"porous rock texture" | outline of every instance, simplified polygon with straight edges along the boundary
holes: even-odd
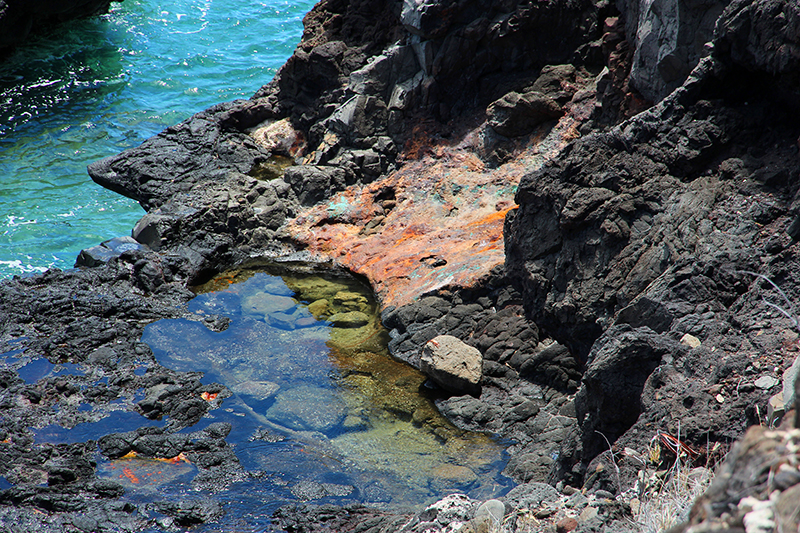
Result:
[[[118,504],[121,485],[96,479],[93,442],[67,446],[35,444],[31,429],[108,417],[112,400],[150,419],[167,418],[166,426],[103,436],[99,448],[109,459],[133,451],[149,457],[188,457],[203,468],[193,483],[214,490],[246,477],[220,426],[176,437],[231,394],[222,386],[201,386],[197,374],[165,370],[140,340],[144,324],[161,317],[199,319],[184,307],[193,294],[185,288],[225,269],[273,257],[327,261],[364,275],[376,289],[393,356],[419,367],[422,346],[439,335],[451,335],[481,351],[480,395],[443,394],[436,404],[456,425],[509,438],[507,474],[520,485],[502,498],[512,526],[523,508],[552,523],[577,525],[578,531],[624,531],[634,514],[625,495],[638,478],[653,439],[669,433],[712,463],[702,450],[726,449],[746,433],[686,526],[699,531],[741,527],[749,513],[765,509],[782,518],[798,488],[796,439],[790,414],[781,429],[747,429],[776,422],[764,417],[784,371],[796,360],[798,335],[792,303],[800,296],[798,175],[800,8],[791,0],[733,0],[729,2],[564,0],[483,2],[323,0],[306,16],[303,40],[277,76],[248,100],[224,103],[197,114],[135,148],[91,165],[88,173],[100,184],[138,200],[147,211],[132,233],[141,246],[82,256],[77,269],[0,283],[0,339],[10,351],[24,349],[25,357],[81,363],[93,372],[82,378],[26,382],[13,367],[3,372],[0,473],[15,486],[0,493],[0,521],[23,520],[39,531],[153,528],[153,519]],[[309,504],[286,507],[275,514],[276,527],[290,531],[437,531],[486,526],[475,516],[481,503],[454,496],[413,516],[353,507]],[[153,507],[174,525],[215,520],[219,508],[211,501],[162,502]],[[778,454],[769,468],[751,464],[763,445]],[[782,484],[770,493],[734,472]],[[533,101],[549,113],[530,122]],[[208,317],[208,327],[223,329],[225,317]],[[92,410],[55,408],[86,403]],[[786,299],[759,275],[770,277]]]

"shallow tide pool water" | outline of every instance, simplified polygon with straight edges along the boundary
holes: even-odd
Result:
[[[222,383],[233,392],[196,427],[186,429],[190,432],[213,422],[230,422],[234,427],[228,438],[249,478],[228,486],[219,496],[227,514],[216,527],[265,527],[273,511],[286,503],[314,502],[353,503],[404,508],[416,507],[458,490],[477,498],[489,498],[504,493],[510,481],[501,474],[506,461],[503,445],[490,436],[459,430],[438,413],[424,385],[425,377],[409,366],[393,360],[386,349],[388,334],[380,324],[377,306],[368,289],[357,280],[345,277],[282,274],[278,276],[259,271],[241,271],[220,277],[190,303],[190,310],[199,315],[230,317],[228,328],[218,333],[207,328],[202,320],[170,319],[148,325],[142,339],[152,348],[160,365],[179,371],[203,371],[203,383]],[[128,484],[130,498],[151,498],[147,491],[191,493],[194,470],[190,464],[178,464],[175,481],[159,478],[158,484]],[[117,478],[125,463],[117,461],[105,468],[108,476]]]

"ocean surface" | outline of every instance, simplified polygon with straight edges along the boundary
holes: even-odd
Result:
[[[315,3],[311,0],[128,0],[113,5],[109,15],[70,23],[50,33],[29,40],[0,65],[0,279],[41,272],[49,268],[71,269],[80,250],[117,236],[127,235],[144,212],[137,203],[95,185],[86,172],[87,164],[136,145],[167,127],[217,103],[250,96],[270,80],[293,51],[302,33],[302,19]]]

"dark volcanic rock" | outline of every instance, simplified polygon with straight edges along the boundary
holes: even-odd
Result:
[[[631,427],[638,418],[642,408],[640,400],[646,381],[659,365],[670,362],[686,351],[686,347],[659,335],[645,327],[635,330],[626,324],[609,328],[593,346],[578,394],[575,399],[575,405],[584,440],[584,455],[594,457]]]
[[[188,192],[194,185],[223,180],[232,172],[247,174],[260,163],[267,160],[270,154],[260,147],[255,140],[242,131],[275,116],[271,106],[265,102],[249,101],[237,101],[221,104],[204,111],[148,140],[138,147],[91,164],[88,169],[90,177],[102,186],[138,201],[147,210],[159,207],[178,194]],[[174,180],[175,176],[181,176],[181,180]]]
[[[488,125],[498,133],[508,137],[515,137],[530,133],[538,126],[546,121],[556,119],[565,114],[560,106],[550,97],[540,92],[530,91],[522,94],[511,92],[491,104],[487,109]]]
[[[765,405],[768,396],[755,386],[740,387],[759,376],[740,362],[744,349],[747,359],[785,368],[794,358],[781,346],[780,335],[754,334],[772,314],[755,296],[761,283],[746,271],[764,272],[792,296],[799,290],[791,275],[797,256],[797,242],[787,233],[793,220],[800,169],[796,140],[800,132],[787,112],[785,96],[797,90],[796,79],[778,65],[791,64],[798,34],[791,26],[743,23],[743,14],[783,13],[781,20],[794,20],[794,3],[733,2],[719,21],[714,54],[701,62],[686,84],[655,107],[602,134],[589,135],[568,146],[559,157],[522,179],[517,195],[520,208],[506,219],[507,274],[521,284],[527,311],[540,327],[589,362],[576,401],[584,448],[560,450],[563,471],[578,471],[608,445],[600,432],[617,445],[642,449],[656,427],[682,436],[699,447],[709,440],[725,441],[733,430],[738,436],[755,420],[752,405]],[[603,362],[619,361],[618,370],[602,370]],[[772,61],[776,49],[787,51],[779,62]]]
[[[53,26],[73,19],[107,13],[112,0],[67,0],[55,2],[46,0],[0,0],[0,54],[6,49],[22,43],[31,33],[40,32]]]
[[[705,53],[704,45],[712,40],[716,22],[723,10],[732,0],[709,0],[698,2],[687,0],[656,0],[648,2],[637,0],[619,0],[617,4],[625,19],[627,39],[634,47],[630,77],[632,85],[653,103],[663,98],[683,83]]]
[[[103,420],[115,400],[149,420],[166,418],[168,425],[103,436],[98,447],[110,459],[132,452],[151,458],[188,458],[200,471],[192,486],[213,492],[247,477],[226,438],[228,427],[213,425],[201,432],[176,432],[193,425],[230,392],[218,385],[201,385],[200,374],[162,369],[140,339],[145,323],[161,318],[190,318],[187,286],[256,256],[303,252],[287,224],[315,205],[327,213],[313,229],[323,233],[357,215],[328,202],[335,193],[360,191],[422,152],[461,166],[496,165],[523,176],[505,226],[506,263],[473,286],[443,285],[382,311],[393,355],[418,367],[421,347],[439,335],[453,335],[481,352],[480,396],[437,396],[436,405],[460,428],[496,433],[510,440],[507,474],[519,482],[532,482],[508,496],[512,504],[552,502],[557,496],[541,482],[567,483],[603,497],[633,485],[640,467],[632,461],[612,462],[624,448],[642,454],[658,431],[678,436],[691,446],[731,442],[764,418],[770,385],[796,357],[796,323],[762,301],[781,302],[772,287],[751,272],[767,275],[794,301],[800,298],[800,220],[797,97],[800,92],[800,18],[796,1],[618,2],[626,21],[609,2],[598,0],[403,2],[324,0],[307,16],[304,40],[276,78],[249,100],[222,104],[201,112],[133,149],[91,165],[89,174],[100,184],[139,201],[148,211],[134,229],[135,249],[87,252],[78,269],[0,283],[0,338],[6,352],[42,364],[82,363],[87,375],[24,380],[16,367],[0,370],[0,474],[15,486],[0,492],[0,521],[29,520],[21,510],[47,511],[35,524],[41,530],[101,531],[154,527],[154,519],[133,517],[131,507],[117,501],[122,486],[95,479],[94,443],[55,446],[36,443],[29,428]],[[276,512],[276,526],[291,531],[333,530],[396,531],[406,523],[413,530],[444,526],[448,515],[430,508],[413,518],[358,508],[295,505]],[[794,437],[764,431],[733,452],[724,483],[707,497],[727,509],[756,504],[730,500],[731,491],[744,495],[745,476],[780,483],[776,517],[796,500],[795,464],[769,471],[753,467],[762,440],[795,447]],[[219,501],[187,500],[154,503],[159,527],[185,527],[219,517]],[[458,143],[480,135],[487,105],[500,99],[490,110],[488,125],[509,138],[482,162],[479,153],[447,153],[455,132],[471,131]],[[522,169],[514,155],[530,149],[527,136],[539,122],[563,114],[564,130],[533,167]],[[390,187],[373,193],[370,232],[378,232],[405,199]],[[625,503],[598,503],[599,517],[582,526],[586,530],[631,515]],[[290,489],[297,498],[330,495],[334,485],[307,481]],[[335,429],[344,417],[341,407],[333,404],[318,429]],[[630,86],[656,101],[678,87],[654,107],[614,126],[644,107]],[[295,397],[275,402],[287,418],[303,413]],[[414,266],[431,271],[451,263],[433,254]],[[470,520],[471,501],[449,518]],[[494,201],[494,220],[500,221],[509,204]],[[606,66],[594,82],[579,88],[575,84]],[[713,46],[703,47],[712,26],[716,28]],[[209,324],[224,329],[225,319],[211,317]],[[454,201],[445,210],[468,209]]]

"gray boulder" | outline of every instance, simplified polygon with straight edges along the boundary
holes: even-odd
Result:
[[[420,364],[421,370],[442,388],[448,391],[458,394],[475,394],[480,392],[480,382],[482,375],[482,356],[479,350],[466,344],[457,338],[449,335],[441,335],[429,341],[423,348]]]

